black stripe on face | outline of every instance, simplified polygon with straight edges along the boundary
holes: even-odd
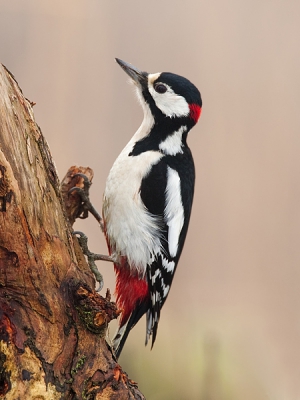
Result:
[[[201,96],[199,91],[194,84],[193,84],[187,79],[179,75],[167,72],[162,72],[156,82],[161,82],[166,84],[171,87],[174,92],[179,95],[185,98],[188,104],[192,104],[194,103],[202,107],[202,101]]]

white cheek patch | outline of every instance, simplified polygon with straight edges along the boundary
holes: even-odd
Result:
[[[150,75],[148,81],[148,89],[155,102],[156,106],[167,116],[171,118],[174,117],[183,117],[189,115],[190,110],[187,102],[184,97],[178,95],[173,91],[171,87],[163,83],[163,85],[167,87],[167,91],[161,94],[156,92],[154,88],[152,83],[154,80],[152,75]],[[154,74],[158,75],[159,78],[159,74]]]
[[[181,126],[179,130],[174,132],[172,135],[170,135],[163,141],[159,144],[159,149],[164,153],[168,155],[174,156],[179,153],[183,153],[182,144],[182,137],[183,133],[187,131],[187,126]]]
[[[165,213],[164,211],[167,224],[169,228],[168,233],[168,247],[171,257],[175,257],[177,255],[179,238],[183,226],[184,220],[184,211],[181,197],[181,193],[180,178],[178,172],[168,166],[167,175],[166,200]]]

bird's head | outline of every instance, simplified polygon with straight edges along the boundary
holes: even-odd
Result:
[[[181,76],[169,72],[155,73],[153,74],[141,71],[130,64],[116,58],[117,62],[128,75],[137,87],[137,93],[145,112],[151,111],[152,116],[157,123],[163,120],[166,122],[166,119],[180,119],[180,125],[184,123],[190,128],[196,124],[201,114],[202,102],[201,96],[199,90],[187,79]]]

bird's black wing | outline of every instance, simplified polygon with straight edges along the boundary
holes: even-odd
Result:
[[[186,235],[189,221],[194,189],[194,183],[195,177],[194,166],[190,150],[186,147],[185,151],[174,156],[165,156],[155,165],[151,169],[148,175],[143,179],[140,190],[141,198],[145,206],[151,214],[157,217],[161,222],[160,230],[161,244],[161,251],[153,256],[153,262],[148,266],[147,275],[150,294],[150,305],[147,315],[147,326],[146,343],[152,334],[152,347],[155,341],[160,314],[160,311],[168,295],[180,255],[182,250]],[[173,204],[178,206],[178,215],[172,215],[172,211]],[[170,206],[171,212],[168,212],[168,205]]]

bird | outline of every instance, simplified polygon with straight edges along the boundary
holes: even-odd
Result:
[[[143,111],[144,117],[140,127],[129,141],[115,161],[108,175],[104,192],[102,211],[104,230],[110,256],[113,261],[116,278],[116,303],[121,312],[118,329],[112,341],[116,357],[119,357],[129,333],[144,314],[146,314],[146,346],[152,336],[151,349],[156,339],[161,310],[167,298],[184,244],[190,219],[194,192],[195,170],[192,154],[187,144],[187,135],[197,122],[202,111],[202,101],[200,92],[187,78],[169,72],[155,73],[144,72],[126,62],[116,58],[116,62],[126,72],[134,86]]]

